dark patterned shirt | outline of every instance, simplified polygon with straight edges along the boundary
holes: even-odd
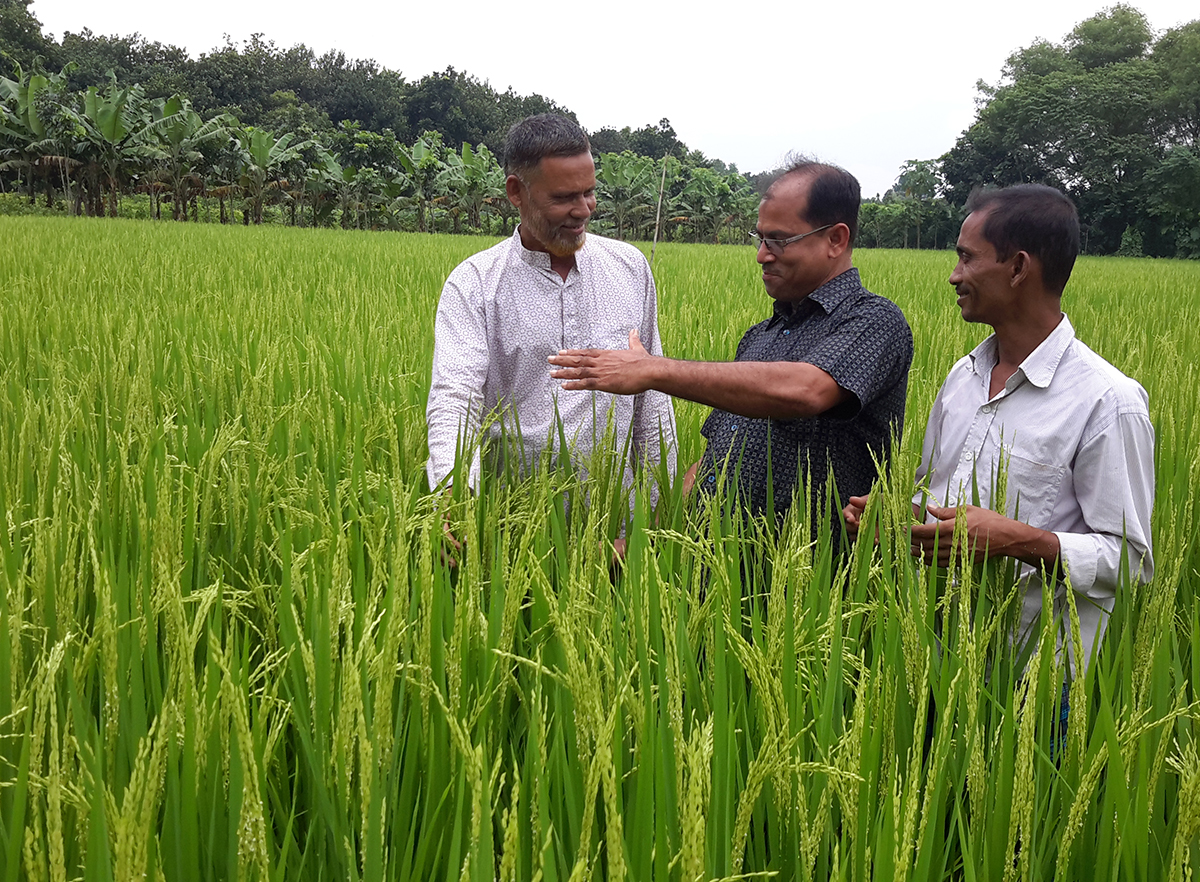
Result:
[[[839,513],[847,496],[867,494],[877,473],[875,462],[889,456],[892,432],[898,436],[903,423],[908,374],[913,354],[912,333],[900,309],[893,302],[863,289],[857,269],[851,269],[829,281],[797,304],[777,303],[772,317],[748,330],[737,347],[736,361],[790,361],[810,363],[827,372],[849,395],[845,401],[817,417],[786,420],[748,418],[715,409],[701,428],[707,442],[697,484],[706,491],[715,488],[724,467],[730,483],[736,474],[743,503],[755,514],[766,512],[771,489],[776,517],[784,516],[795,492],[812,475],[811,511],[822,511],[825,482],[831,466],[839,498],[833,510]],[[818,519],[810,518],[815,533]]]

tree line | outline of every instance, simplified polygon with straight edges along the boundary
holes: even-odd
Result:
[[[283,50],[257,34],[240,46],[230,41],[193,60],[184,50],[144,39],[67,32],[59,43],[45,37],[26,0],[0,0],[0,50],[13,65],[12,77],[0,79],[0,186],[63,201],[76,213],[113,213],[122,196],[139,193],[153,215],[198,219],[200,201],[217,201],[219,220],[465,232],[505,232],[515,223],[496,158],[509,124],[531,113],[569,110],[542,96],[500,92],[469,74],[449,68],[411,82],[372,61],[314,52],[302,44]],[[892,188],[862,205],[860,244],[870,247],[942,248],[952,244],[972,188],[1035,181],[1061,187],[1079,207],[1087,252],[1200,258],[1200,20],[1156,35],[1140,11],[1118,4],[1080,23],[1059,44],[1041,40],[1010,55],[997,85],[980,82],[977,118],[946,155],[904,163]],[[648,238],[660,217],[664,237],[684,241],[743,241],[771,172],[751,175],[687,147],[666,120],[636,129],[603,128],[590,134],[598,162],[598,230],[625,238]]]
[[[882,226],[894,215],[908,212],[910,232],[917,222],[924,223],[923,244],[933,235],[946,242],[946,209],[962,206],[973,188],[1029,182],[1045,183],[1067,191],[1079,208],[1085,253],[1200,258],[1200,20],[1155,34],[1142,12],[1120,3],[1081,22],[1059,42],[1039,40],[1008,57],[999,84],[978,83],[979,109],[973,123],[942,158],[906,164],[887,203],[867,216]]]
[[[185,95],[150,98],[142,85],[121,86],[113,77],[105,87],[70,90],[71,63],[59,73],[45,72],[37,63],[29,72],[17,65],[14,78],[0,77],[0,147],[6,158],[1,166],[31,203],[43,197],[47,207],[64,200],[73,214],[118,216],[121,200],[137,193],[148,197],[152,217],[199,221],[201,199],[216,200],[220,222],[262,223],[265,217],[293,225],[425,231],[505,233],[514,228],[518,214],[505,197],[505,176],[493,151],[485,144],[447,144],[441,131],[427,130],[406,144],[389,129],[377,133],[345,120],[332,129],[281,131],[245,124],[228,111],[205,117]],[[600,207],[595,228],[622,238],[648,238],[659,220],[665,236],[681,241],[744,241],[757,207],[758,191],[741,175],[668,154],[656,159],[625,151],[598,154],[597,185]]]

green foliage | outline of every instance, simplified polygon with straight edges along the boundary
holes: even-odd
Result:
[[[0,512],[0,863],[8,878],[317,879],[710,879],[769,873],[785,879],[1182,879],[1200,869],[1200,753],[1196,745],[1200,452],[1194,264],[1082,258],[1066,294],[1066,307],[1084,340],[1148,387],[1157,435],[1156,581],[1120,594],[1099,659],[1071,687],[1067,738],[1057,737],[1060,685],[1052,622],[1024,660],[1008,651],[1009,583],[1003,569],[962,568],[952,580],[913,564],[907,539],[908,499],[924,419],[944,372],[983,332],[960,321],[945,281],[953,260],[939,253],[859,252],[867,286],[893,297],[911,318],[916,344],[907,423],[894,470],[868,508],[881,538],[835,555],[836,536],[812,544],[795,515],[778,534],[729,514],[722,499],[696,509],[668,490],[654,519],[642,485],[629,508],[615,457],[597,460],[587,477],[551,469],[468,496],[432,499],[424,488],[425,406],[436,294],[448,270],[487,240],[23,217],[0,221],[0,447]],[[665,349],[684,358],[727,359],[743,329],[768,311],[749,247],[665,246],[656,265]],[[698,457],[703,407],[680,404],[680,462]],[[453,570],[437,554],[444,516],[467,543]],[[623,567],[610,567],[609,544],[625,521],[630,548]]]
[[[11,216],[49,216],[62,215],[65,207],[60,203],[55,207],[49,208],[37,203],[31,203],[28,198],[14,193],[0,193],[0,215]]]
[[[949,200],[961,206],[972,188],[1033,181],[1050,184],[1069,192],[1079,208],[1087,250],[1098,253],[1116,252],[1127,227],[1137,228],[1148,253],[1158,256],[1191,255],[1186,241],[1190,221],[1164,206],[1176,202],[1163,167],[1174,150],[1196,147],[1200,124],[1200,21],[1169,30],[1156,39],[1142,13],[1120,3],[1079,24],[1060,45],[1039,41],[1009,57],[1001,85],[979,87],[984,100],[974,124],[942,159]]]
[[[1144,257],[1142,236],[1137,230],[1132,227],[1127,227],[1121,238],[1121,243],[1116,253],[1116,256],[1123,257]]]

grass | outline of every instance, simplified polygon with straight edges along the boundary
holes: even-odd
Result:
[[[945,371],[984,334],[957,318],[946,253],[862,252],[856,258],[868,287],[894,298],[910,317],[916,344],[906,428],[894,473],[872,504],[882,544],[836,553],[838,536],[809,544],[807,528],[790,521],[778,535],[732,515],[723,499],[697,511],[669,492],[655,522],[636,491],[627,563],[615,574],[603,547],[628,509],[612,460],[595,463],[588,477],[548,470],[449,501],[450,517],[467,550],[453,571],[437,555],[442,517],[424,487],[424,413],[437,291],[450,267],[488,242],[479,239],[36,218],[0,219],[7,247],[0,257],[0,509],[0,870],[5,879],[723,879],[770,873],[785,879],[1188,879],[1200,865],[1200,753],[1196,747],[1197,491],[1200,478],[1195,330],[1200,265],[1084,258],[1065,304],[1082,339],[1148,388],[1158,438],[1154,584],[1121,592],[1099,660],[1072,687],[1069,735],[1054,749],[1060,683],[1051,628],[1025,659],[1010,653],[1004,629],[1014,612],[1010,572],[966,566],[955,581],[913,564],[903,528],[923,423]],[[662,245],[657,262],[664,347],[682,357],[725,359],[767,304],[747,248]],[[681,464],[699,457],[704,408],[680,404]]]

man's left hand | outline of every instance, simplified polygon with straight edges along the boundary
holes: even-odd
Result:
[[[624,395],[639,394],[651,389],[647,369],[654,357],[643,347],[637,329],[632,329],[629,334],[629,350],[586,349],[562,350],[547,360],[558,368],[550,373],[553,379],[570,381],[563,384],[565,390],[595,390]]]
[[[966,520],[965,539],[967,549],[974,560],[981,562],[989,558],[1001,556],[1012,557],[1030,564],[1049,564],[1057,560],[1060,550],[1057,538],[1053,533],[1035,528],[990,510],[971,505],[947,508],[928,506],[927,512],[937,519],[935,523],[918,525],[911,528],[911,549],[913,556],[944,567],[948,566],[955,560],[955,550],[953,541],[956,518],[961,507]]]

